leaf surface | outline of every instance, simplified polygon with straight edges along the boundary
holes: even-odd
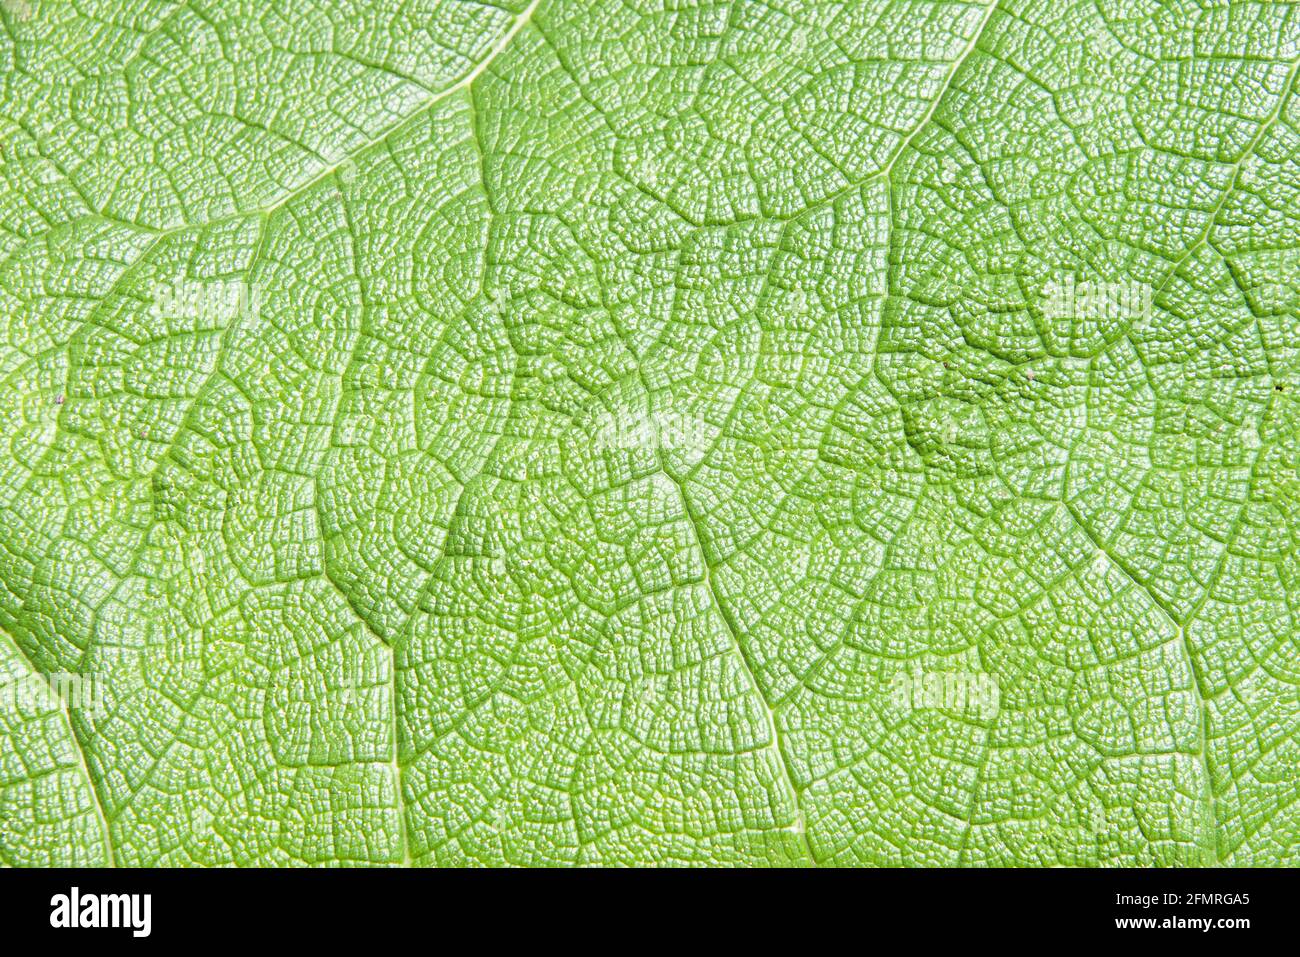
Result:
[[[401,4],[7,0],[0,32],[0,448],[0,683],[86,675],[104,697],[92,708],[0,698],[0,862],[15,864],[524,864],[1295,865],[1300,844],[1300,558],[1300,6],[1276,3],[1055,0],[710,3],[424,0]]]

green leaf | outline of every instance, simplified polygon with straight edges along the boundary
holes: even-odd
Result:
[[[15,864],[1300,864],[1300,96],[1300,7],[1282,3],[1103,0],[730,3],[420,0],[409,3],[5,0],[0,16],[0,628],[0,862]]]

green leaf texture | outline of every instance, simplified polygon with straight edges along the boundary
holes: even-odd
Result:
[[[1300,4],[1243,0],[407,0],[3,0],[0,40],[0,863],[156,865],[1296,865],[1300,851]],[[94,685],[93,707],[51,687],[69,674]]]

